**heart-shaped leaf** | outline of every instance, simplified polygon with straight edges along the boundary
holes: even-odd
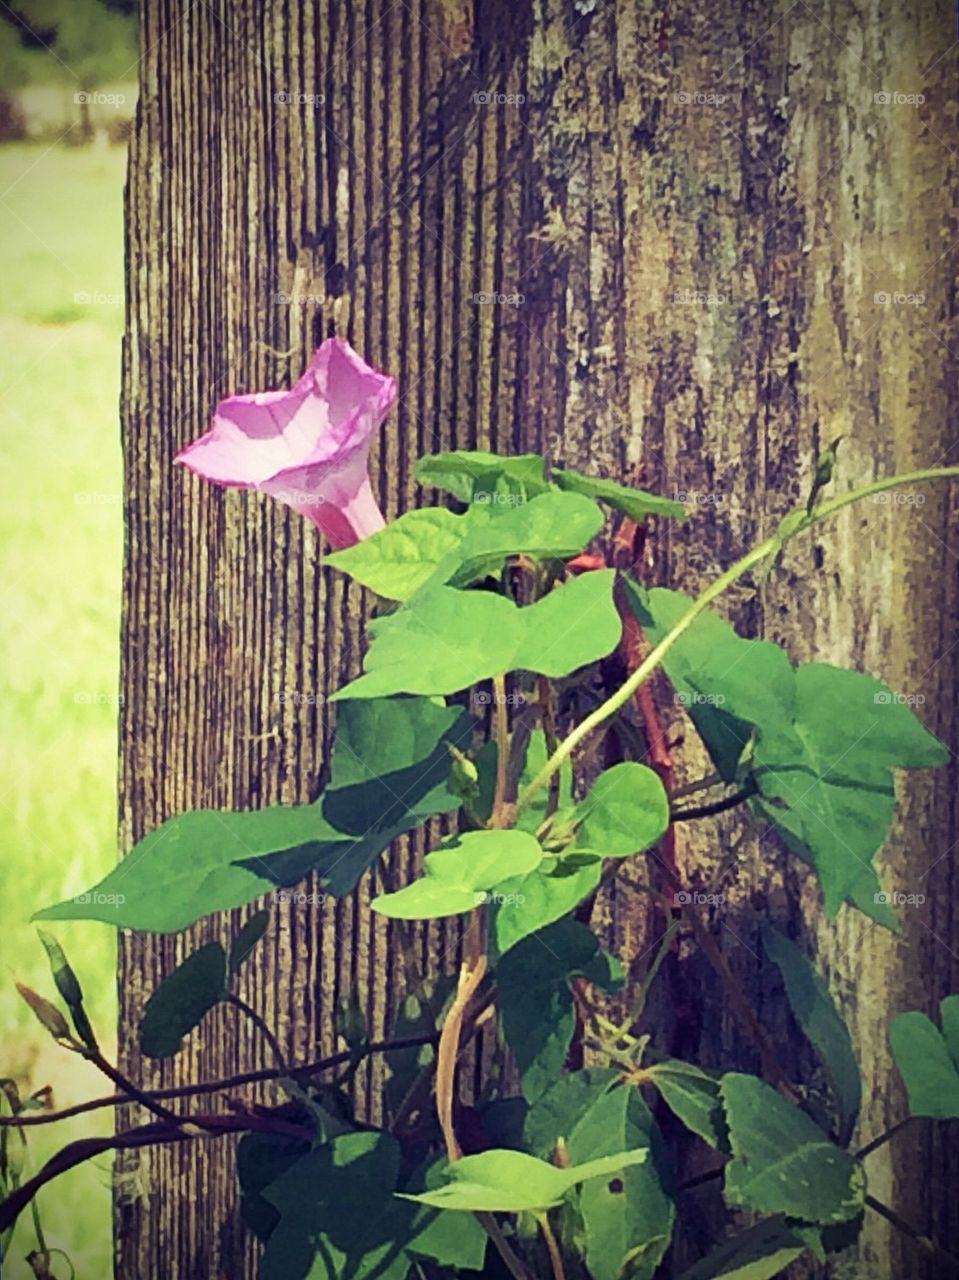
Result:
[[[359,583],[387,599],[404,601],[409,598],[431,578],[450,555],[454,555],[467,532],[469,520],[444,508],[423,508],[410,511],[389,524],[385,528],[347,548],[327,555],[327,565],[346,573]]]
[[[853,1219],[862,1211],[866,1185],[862,1168],[848,1152],[836,1146],[810,1117],[757,1077],[730,1072],[723,1077],[720,1086],[733,1157],[725,1170],[725,1195],[731,1206],[764,1213],[782,1213],[809,1223],[828,1225]]]
[[[155,932],[178,932],[211,912],[242,906],[278,887],[292,885],[314,870],[327,890],[334,895],[346,895],[394,838],[432,816],[458,808],[461,800],[449,784],[451,768],[450,746],[467,747],[473,729],[467,713],[425,699],[406,698],[349,705],[338,712],[330,785],[319,801],[311,805],[275,806],[252,812],[194,811],[169,820],[141,840],[124,860],[90,891],[37,913],[37,919],[98,919],[115,926]]]
[[[580,976],[606,989],[617,989],[622,983],[617,961],[602,951],[598,940],[590,929],[567,916],[512,947],[497,963],[495,973],[504,1036],[518,1064],[524,1097],[533,1103],[561,1074],[576,1026],[571,981]]]
[[[260,1266],[260,1280],[319,1280],[320,1276],[355,1280],[405,1280],[411,1264],[405,1249],[416,1233],[416,1214],[395,1196],[400,1162],[399,1145],[391,1135],[372,1131],[343,1134],[305,1154],[261,1193],[275,1209],[279,1219],[269,1237]]]
[[[612,596],[614,571],[600,571],[582,576],[553,591],[533,605],[521,608],[502,596],[482,591],[462,591],[443,586],[422,591],[395,613],[372,621],[369,629],[372,641],[365,663],[365,674],[339,690],[332,700],[379,697],[400,693],[447,694],[512,670],[523,669],[558,678],[607,655],[619,641],[622,626]]]
[[[527,874],[503,880],[496,888],[493,936],[497,953],[502,955],[524,938],[537,932],[568,914],[597,889],[602,875],[602,863],[599,859],[583,863],[571,858],[543,859],[538,867]]]
[[[669,802],[661,780],[655,772],[644,765],[632,762],[625,762],[613,766],[598,776],[585,799],[577,806],[575,820],[579,823],[574,849],[604,857],[626,857],[648,848],[661,838],[669,825]]]
[[[724,777],[730,779],[746,768],[759,792],[752,805],[761,818],[778,827],[790,849],[811,862],[819,873],[828,913],[834,915],[845,898],[886,924],[889,918],[885,901],[868,901],[878,886],[870,864],[889,828],[895,804],[893,769],[940,766],[948,760],[947,748],[923,727],[908,705],[879,680],[865,674],[814,662],[794,668],[786,652],[767,641],[742,639],[724,620],[707,610],[673,645],[663,664]],[[627,579],[627,599],[654,644],[675,626],[693,603],[687,596],[663,589],[644,590]]]
[[[589,1068],[562,1075],[528,1112],[524,1132],[529,1150],[546,1160],[552,1158],[561,1139],[573,1166],[626,1149],[651,1148],[650,1160],[624,1171],[615,1184],[596,1179],[581,1186],[576,1205],[585,1228],[587,1268],[594,1280],[617,1280],[626,1273],[633,1280],[650,1280],[667,1250],[673,1229],[674,1207],[661,1182],[661,1174],[670,1175],[663,1162],[661,1137],[648,1108],[637,1089],[622,1085],[621,1072],[610,1069]]]
[[[565,560],[582,550],[602,528],[602,515],[594,502],[577,494],[552,491],[500,509],[490,503],[474,505],[463,516],[433,508],[409,512],[374,535],[327,557],[327,562],[388,599],[406,601],[427,584],[465,586],[478,579],[499,573],[509,558],[522,555],[536,561]]]

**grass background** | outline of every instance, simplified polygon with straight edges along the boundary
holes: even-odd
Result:
[[[15,978],[50,996],[54,994],[45,955],[29,922],[33,910],[89,886],[116,861],[116,738],[122,513],[118,407],[123,279],[122,195],[126,153],[122,148],[0,145],[0,228],[5,259],[0,301],[0,553],[3,595],[0,646],[2,737],[0,771],[0,1075],[14,1076],[23,1092],[52,1084],[58,1107],[111,1091],[94,1071],[50,1041],[12,989]],[[68,1251],[79,1278],[111,1275],[110,1164],[104,1160],[73,1171],[44,1191],[38,1201],[49,1244]],[[54,927],[84,986],[89,1013],[109,1053],[116,1038],[115,935],[106,927],[78,922]],[[112,1119],[106,1113],[31,1132],[29,1167],[34,1168],[68,1140],[110,1130]],[[2,1268],[8,1280],[30,1280],[24,1255],[36,1246],[29,1215],[21,1217]],[[54,1275],[68,1275],[62,1261],[55,1260]]]

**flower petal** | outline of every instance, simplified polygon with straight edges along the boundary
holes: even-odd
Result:
[[[291,390],[231,396],[218,404],[210,431],[179,452],[177,459],[203,478],[222,485],[263,490],[294,507],[313,520],[337,547],[348,546],[385,524],[369,485],[367,462],[373,436],[396,400],[397,380],[370,367],[343,339],[329,338],[319,347],[306,371]]]

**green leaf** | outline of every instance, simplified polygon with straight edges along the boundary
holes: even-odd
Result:
[[[244,1224],[261,1240],[266,1240],[281,1217],[275,1207],[264,1198],[263,1191],[311,1149],[310,1140],[283,1135],[257,1132],[250,1132],[241,1137],[237,1149],[237,1175],[240,1188],[240,1209]]]
[[[651,769],[638,763],[626,762],[615,765],[598,776],[585,799],[577,806],[575,820],[579,823],[574,849],[606,857],[620,857],[629,856],[650,847],[665,833],[669,823],[669,801],[659,776]]]
[[[941,1119],[959,1119],[959,994],[945,998],[941,1005],[942,1033],[922,1011],[911,1011],[898,1015],[891,1023],[889,1034],[894,1059],[907,1087],[911,1114]]]
[[[782,1273],[787,1266],[806,1251],[805,1241],[778,1215],[760,1222],[746,1231],[725,1242],[705,1258],[683,1273],[679,1280],[771,1280]]]
[[[752,808],[779,829],[793,852],[802,850],[819,873],[828,914],[835,914],[844,899],[851,898],[861,903],[872,858],[886,837],[895,806],[893,769],[929,767],[946,763],[948,750],[923,727],[907,705],[878,680],[857,672],[811,662],[794,669],[786,653],[768,642],[743,640],[719,616],[705,612],[674,645],[663,664],[722,772],[729,779],[752,737],[752,776],[759,791]],[[626,591],[631,605],[654,644],[669,630],[693,602],[681,594],[658,589],[648,592],[629,582]]]
[[[264,935],[269,925],[270,911],[265,909],[256,912],[243,924],[231,943],[229,950],[229,968],[231,976],[237,974],[242,966]]]
[[[155,932],[178,932],[211,912],[242,906],[276,888],[293,884],[315,870],[325,890],[335,895],[347,895],[393,839],[431,816],[458,808],[460,800],[448,783],[451,769],[450,747],[469,743],[472,725],[463,709],[445,707],[427,699],[398,699],[343,707],[338,715],[329,788],[313,805],[277,806],[245,813],[197,811],[171,819],[144,838],[117,867],[89,892],[37,913],[37,919],[97,919],[116,926]]]
[[[677,1060],[666,1060],[646,1068],[645,1075],[656,1087],[669,1108],[687,1127],[716,1149],[728,1151],[728,1135],[720,1095],[719,1083],[712,1077],[694,1065]]]
[[[530,1109],[524,1130],[531,1151],[549,1160],[562,1138],[574,1167],[624,1149],[652,1148],[650,1160],[626,1170],[615,1183],[597,1180],[583,1184],[578,1195],[578,1208],[585,1228],[587,1269],[594,1280],[617,1280],[626,1273],[634,1280],[650,1280],[669,1246],[674,1222],[674,1206],[661,1184],[656,1155],[662,1149],[661,1138],[646,1104],[637,1090],[621,1084],[621,1073],[610,1069],[589,1068],[563,1075]]]
[[[326,564],[349,575],[357,582],[387,599],[405,601],[424,585],[459,547],[467,531],[468,519],[443,508],[422,508],[408,512],[376,533],[347,548],[327,555]]]
[[[243,864],[251,869],[270,875],[283,885],[293,884],[314,871],[325,889],[335,896],[345,896],[395,838],[436,814],[450,812],[461,802],[451,783],[451,750],[469,745],[473,725],[463,709],[445,706],[430,699],[403,698],[371,701],[342,708],[337,717],[330,782],[320,801],[322,824],[316,842]]]
[[[524,555],[538,562],[563,561],[583,550],[603,527],[602,515],[594,502],[578,495],[552,491],[512,506],[500,513],[489,505],[474,506],[462,519],[469,523],[469,528],[449,566],[442,566],[437,573],[454,586],[464,586],[482,577],[498,573],[510,557]]]
[[[578,493],[599,500],[635,521],[640,523],[649,515],[685,520],[688,513],[682,503],[608,480],[585,475],[573,470],[559,470],[553,469],[552,480],[562,489]]]
[[[410,512],[371,537],[328,557],[326,562],[391,600],[406,601],[429,582],[463,587],[480,578],[499,573],[509,558],[522,554],[538,561],[565,560],[582,550],[602,527],[602,517],[595,503],[578,495],[553,491],[500,510],[491,504],[475,505],[459,516],[439,508]]]
[[[502,880],[515,873],[523,874],[538,865],[542,858],[542,850],[534,837],[525,832],[513,829],[472,832],[453,837],[434,852],[425,856],[425,875],[397,892],[381,895],[372,902],[373,909],[386,916],[399,919],[433,919],[471,911],[486,900],[486,896]]]
[[[681,704],[689,714],[723,779],[730,782],[736,778],[739,761],[752,736],[754,725],[762,726],[764,734],[788,725],[794,702],[794,671],[788,654],[781,647],[765,640],[750,640],[739,637],[733,628],[717,614],[707,609],[673,646],[662,663]],[[626,599],[653,646],[672,630],[694,602],[681,592],[660,588],[645,590],[628,577],[624,578]]]
[[[330,783],[323,795],[323,816],[339,831],[351,837],[415,826],[428,818],[458,808],[460,798],[450,785],[452,762],[450,747],[465,749],[472,739],[472,721],[461,708],[444,706],[430,699],[400,698],[345,704],[338,709]]]
[[[487,592],[438,587],[423,591],[392,615],[375,619],[369,629],[372,641],[365,661],[365,674],[339,690],[331,700],[377,697],[399,693],[448,694],[511,670],[524,669],[559,678],[610,653],[619,641],[622,626],[612,596],[614,571],[599,571],[574,579],[529,607],[520,608],[507,598]]]
[[[451,1212],[437,1211],[425,1205],[420,1208],[414,1221],[414,1235],[408,1247],[412,1255],[431,1259],[443,1267],[480,1271],[484,1266],[488,1236],[477,1218]],[[423,1175],[414,1178],[407,1191],[429,1191],[443,1186],[447,1179],[449,1166],[446,1158],[431,1162]]]
[[[419,459],[414,469],[416,479],[449,492],[458,499],[465,502],[471,501],[477,489],[484,494],[501,479],[506,479],[518,496],[533,497],[548,490],[543,458],[536,454],[502,456],[482,451],[456,451],[431,455]]]
[[[886,836],[896,805],[892,769],[943,765],[949,757],[945,747],[924,729],[907,706],[897,701],[885,685],[867,675],[821,664],[805,664],[797,669],[793,741],[784,732],[756,745],[757,777],[763,798],[772,801],[764,810],[807,845],[821,877],[828,911],[833,914],[852,890]],[[777,806],[785,803],[786,814]]]
[[[159,984],[147,1002],[140,1028],[141,1048],[148,1057],[163,1058],[174,1056],[182,1046],[182,1040],[226,994],[227,958],[222,946],[215,942],[204,945],[194,952]]]
[[[561,1203],[565,1195],[575,1187],[592,1178],[615,1178],[629,1167],[644,1162],[649,1152],[644,1148],[592,1160],[577,1167],[560,1169],[525,1153],[509,1150],[492,1150],[463,1158],[448,1167],[449,1183],[437,1189],[405,1198],[437,1208],[468,1212],[542,1212]]]
[[[806,1222],[826,1225],[847,1221],[862,1211],[866,1186],[863,1169],[848,1152],[834,1145],[810,1117],[756,1077],[730,1072],[721,1079],[721,1091],[733,1156],[725,1171],[725,1198],[733,1206],[763,1213],[782,1213]]]
[[[234,858],[257,856],[313,839],[321,822],[316,806],[280,807],[245,813],[197,811],[169,820],[142,839],[119,865],[87,892],[36,913],[35,920],[94,919],[118,927],[155,932],[178,932],[210,912],[242,906],[272,889],[275,882],[233,863]]]
[[[940,1006],[943,1036],[945,1043],[958,1072],[959,1072],[959,995],[952,995],[943,999]]]
[[[411,1262],[404,1249],[413,1237],[415,1213],[394,1195],[399,1170],[400,1152],[396,1140],[386,1133],[371,1131],[345,1134],[303,1156],[262,1193],[280,1217],[269,1237],[261,1263],[260,1280],[379,1280],[405,1280]]]
[[[762,934],[765,950],[782,975],[791,1009],[804,1032],[819,1054],[828,1075],[839,1110],[841,1144],[846,1145],[851,1137],[861,1104],[861,1080],[850,1034],[835,1006],[827,986],[799,949],[787,938],[768,924],[763,924]]]
[[[537,868],[525,875],[515,876],[503,881],[496,887],[495,908],[492,931],[496,952],[502,955],[524,938],[539,931],[572,911],[597,889],[602,875],[602,862],[598,859],[592,862],[578,863],[571,859],[543,859]]]
[[[575,1020],[571,981],[577,975],[605,987],[615,986],[618,975],[612,972],[609,961],[591,930],[568,916],[513,946],[500,960],[495,970],[503,1033],[519,1067],[523,1095],[533,1103],[560,1075],[575,1031]]]

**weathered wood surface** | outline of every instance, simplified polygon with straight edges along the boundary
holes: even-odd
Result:
[[[818,444],[843,430],[842,483],[956,456],[956,26],[951,0],[684,5],[606,0],[143,0],[142,94],[132,150],[128,201],[130,317],[123,400],[128,496],[122,781],[123,847],[169,815],[197,805],[248,806],[307,798],[328,737],[323,696],[358,664],[361,599],[321,569],[317,538],[304,523],[263,500],[213,491],[170,464],[176,449],[201,431],[223,393],[289,383],[319,340],[335,330],[400,379],[401,398],[375,458],[376,484],[390,514],[414,499],[411,462],[419,452],[451,445],[545,449],[552,458],[613,475],[640,463],[651,488],[695,495],[697,515],[683,530],[657,530],[647,576],[694,589],[771,526],[805,492]],[[730,603],[737,622],[790,645],[795,655],[858,663],[919,698],[925,722],[954,744],[958,611],[955,491],[925,489],[922,505],[868,505],[798,547],[760,596],[744,588]],[[895,940],[850,916],[826,923],[813,882],[747,838],[742,886],[715,919],[716,933],[773,1029],[788,1036],[778,992],[761,983],[747,908],[769,894],[775,913],[815,951],[854,1028],[870,1099],[860,1129],[865,1141],[902,1113],[884,1037],[890,1015],[959,988],[955,771],[910,784],[897,836],[882,858],[891,888],[927,895]],[[381,1029],[399,971],[363,900],[333,903],[309,896],[277,904],[269,939],[245,972],[245,990],[299,1057],[331,1048],[333,1004],[356,981]],[[228,1147],[200,1143],[123,1160],[117,1198],[118,1276],[252,1276],[252,1250],[232,1216],[235,1199]],[[218,921],[172,940],[124,939],[120,971],[125,1069],[150,1085],[223,1074],[261,1062],[262,1045],[229,1018],[215,1021],[167,1068],[139,1060],[131,1030],[155,981],[196,942],[223,932]],[[876,1193],[948,1243],[957,1229],[955,1145],[920,1126],[869,1160]],[[681,1050],[710,1064],[743,1048],[698,960],[674,957],[669,990],[698,997]],[[921,1256],[872,1219],[849,1272],[859,1277],[925,1276]],[[603,909],[627,953],[639,958],[653,940],[642,906],[623,894]],[[734,820],[715,827],[708,851],[683,842],[680,857],[694,882],[741,831]],[[427,951],[450,968],[456,937],[433,928]],[[880,94],[923,95],[922,103],[876,100]]]

